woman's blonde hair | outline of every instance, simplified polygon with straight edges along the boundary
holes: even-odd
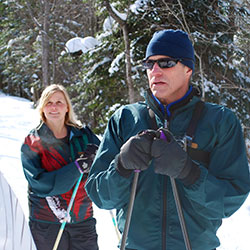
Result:
[[[52,84],[45,88],[42,93],[37,108],[39,112],[40,118],[41,121],[46,122],[46,118],[44,114],[43,109],[48,102],[50,97],[56,92],[61,92],[64,96],[68,107],[68,111],[65,116],[65,124],[68,125],[80,128],[82,124],[81,123],[78,119],[77,121],[76,113],[75,115],[72,104],[69,96],[66,90],[62,85],[56,84]]]

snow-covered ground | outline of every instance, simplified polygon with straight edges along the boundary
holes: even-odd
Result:
[[[23,173],[20,157],[20,147],[24,138],[30,130],[38,124],[38,119],[37,112],[32,107],[32,103],[25,99],[11,96],[7,96],[0,92],[0,170],[12,188],[18,199],[27,219],[28,216],[27,189],[27,183]],[[249,238],[250,228],[250,195],[243,205],[234,215],[229,218],[224,220],[222,226],[218,231],[218,235],[221,241],[221,245],[217,250],[250,250],[250,242]],[[97,221],[97,232],[99,236],[99,242],[100,250],[117,250],[118,239],[111,216],[109,211],[100,209],[94,206],[94,210]]]

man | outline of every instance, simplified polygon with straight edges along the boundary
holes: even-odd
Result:
[[[193,135],[187,146],[189,154],[187,154],[181,143],[186,136],[190,123],[194,127],[192,119],[195,108],[200,101],[200,92],[189,83],[194,69],[195,60],[193,47],[186,33],[180,30],[163,30],[155,33],[147,47],[145,60],[143,64],[146,69],[149,82],[149,88],[145,95],[145,103],[137,103],[123,106],[113,114],[109,121],[86,185],[86,189],[90,197],[97,206],[104,209],[117,209],[117,218],[120,232],[123,232],[127,212],[131,186],[135,169],[141,170],[139,176],[131,221],[126,244],[126,249],[140,250],[185,250],[185,245],[171,185],[170,177],[175,179],[191,246],[193,250],[212,250],[220,245],[216,232],[221,224],[223,219],[233,214],[244,202],[250,190],[250,181],[248,164],[246,156],[245,145],[240,124],[236,117],[229,109],[215,104],[205,103],[200,115],[194,115],[197,124]]]

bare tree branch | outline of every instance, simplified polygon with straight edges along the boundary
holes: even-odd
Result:
[[[30,2],[27,0],[25,1],[28,9],[28,11],[32,19],[35,24],[39,29],[40,30],[42,30],[42,26],[34,16],[31,8]]]
[[[194,40],[192,36],[188,25],[186,20],[184,10],[180,0],[178,0],[178,4],[180,8],[181,16],[183,18],[179,18],[179,16],[170,8],[168,3],[165,0],[163,1],[168,11],[175,17],[182,27],[182,28],[189,36],[193,44],[194,42]],[[199,63],[199,69],[201,80],[202,95],[202,99],[205,100],[204,82],[204,75],[202,63],[202,55],[198,55],[196,51],[195,50],[195,55],[198,59]]]
[[[128,29],[127,22],[120,18],[115,12],[110,4],[109,0],[105,0],[105,5],[111,17],[113,17],[115,21],[117,21],[121,27],[121,28],[123,32],[123,36],[125,47],[125,54],[126,74],[126,80],[128,88],[129,103],[134,103],[135,101],[135,96],[132,77],[132,73],[130,46],[129,33]],[[129,10],[128,9],[127,16],[129,12]]]

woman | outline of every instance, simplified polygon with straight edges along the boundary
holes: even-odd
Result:
[[[76,183],[82,173],[84,174],[76,195],[73,206],[70,213],[70,217],[65,228],[58,247],[59,250],[98,250],[96,229],[95,226],[96,222],[93,216],[92,202],[88,197],[84,188],[87,177],[87,173],[93,161],[99,140],[88,127],[82,127],[75,117],[71,102],[67,93],[63,86],[54,84],[47,87],[42,93],[38,107],[41,122],[39,126],[32,130],[26,138],[21,148],[21,158],[25,176],[28,181],[29,186],[28,190],[29,208],[29,223],[34,240],[38,250],[52,250],[61,224],[64,218]]]

